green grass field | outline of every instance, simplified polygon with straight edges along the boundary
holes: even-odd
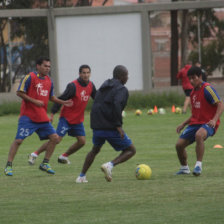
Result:
[[[62,142],[58,145],[50,162],[56,173],[53,177],[37,169],[44,155],[40,155],[35,166],[28,166],[27,155],[39,147],[41,143],[35,134],[24,141],[17,154],[13,164],[14,177],[6,177],[3,172],[7,159],[9,147],[15,136],[18,116],[0,116],[1,143],[0,148],[0,164],[1,168],[0,177],[0,224],[27,224],[70,224],[74,223],[81,224],[149,224],[224,224],[224,149],[212,149],[215,144],[224,145],[224,129],[222,123],[216,135],[205,142],[206,147],[203,165],[203,174],[199,177],[195,177],[191,174],[186,176],[175,176],[174,174],[179,168],[179,164],[174,147],[178,137],[175,131],[177,125],[189,116],[189,113],[185,115],[179,115],[168,113],[164,115],[147,115],[145,110],[141,116],[137,117],[130,110],[124,120],[124,129],[136,147],[138,153],[130,160],[113,168],[113,179],[111,183],[106,182],[100,169],[101,164],[114,158],[118,154],[106,143],[87,174],[88,184],[76,184],[75,179],[79,174],[86,154],[91,148],[92,144],[91,140],[92,134],[89,125],[89,116],[87,112],[85,124],[87,137],[87,144],[78,152],[70,157],[71,165],[57,164],[57,157],[75,140],[70,137],[65,137]],[[135,167],[141,163],[147,163],[152,168],[152,178],[146,181],[135,180]],[[192,171],[195,163],[195,143],[188,148],[189,164]],[[54,125],[58,124],[55,118]]]

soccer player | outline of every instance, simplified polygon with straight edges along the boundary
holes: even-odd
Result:
[[[198,67],[191,67],[188,72],[188,76],[190,81],[194,88],[190,96],[192,107],[192,113],[191,117],[178,126],[176,130],[178,134],[187,124],[189,126],[183,131],[178,140],[176,144],[176,149],[179,160],[181,165],[180,170],[176,173],[177,175],[184,174],[190,174],[190,170],[187,161],[187,156],[186,147],[196,141],[196,156],[197,160],[193,171],[193,175],[198,176],[202,173],[202,161],[204,153],[204,141],[209,137],[214,135],[220,123],[219,119],[224,109],[223,103],[218,95],[216,91],[209,83],[203,82],[202,77],[202,70]]]
[[[112,171],[113,167],[121,163],[126,161],[136,154],[136,150],[130,139],[125,133],[122,127],[122,112],[126,105],[128,98],[128,89],[124,86],[128,79],[128,70],[123,65],[119,65],[114,68],[113,73],[113,78],[105,81],[101,86],[97,92],[92,108],[90,117],[91,121],[91,127],[93,130],[93,146],[91,151],[87,154],[82,170],[80,174],[75,181],[78,183],[84,183],[88,182],[86,178],[86,173],[89,168],[93,162],[96,156],[106,141],[117,151],[121,151],[120,155],[111,161],[103,164],[101,168],[105,175],[105,179],[110,182],[112,179]]]
[[[59,135],[59,139],[58,144],[67,133],[69,136],[76,137],[77,141],[72,145],[68,149],[66,152],[59,156],[58,162],[65,164],[70,164],[68,157],[69,156],[77,151],[84,146],[86,141],[85,138],[85,131],[83,123],[84,121],[84,112],[88,102],[90,96],[94,99],[96,93],[96,89],[94,84],[90,81],[91,69],[88,65],[81,65],[79,69],[79,78],[75,80],[68,84],[65,90],[62,95],[57,98],[64,100],[69,100],[70,98],[73,102],[73,107],[63,107],[61,111],[60,117],[57,128],[57,134]],[[34,164],[36,159],[41,152],[45,151],[49,142],[46,142],[36,151],[30,154],[28,160],[29,164],[32,165]],[[55,103],[52,108],[51,112],[51,116],[50,120],[53,121],[54,114],[60,110],[61,105],[56,103]]]
[[[187,75],[188,70],[190,69],[192,65],[190,63],[186,65],[178,72],[177,77],[177,79],[180,79],[182,84],[182,87],[184,91],[185,95],[185,99],[183,107],[183,109],[182,113],[186,113],[188,106],[190,106],[190,94],[193,89],[193,86],[191,84]]]
[[[58,141],[58,136],[55,130],[49,121],[47,114],[47,107],[49,99],[56,103],[62,104],[65,106],[72,106],[72,101],[70,100],[67,101],[61,100],[54,96],[53,88],[53,84],[48,74],[50,71],[50,60],[46,57],[41,57],[36,61],[36,65],[37,71],[30,73],[24,77],[19,86],[17,91],[17,95],[22,98],[22,101],[20,115],[16,137],[11,146],[9,152],[8,156],[8,160],[4,171],[7,176],[13,176],[12,163],[15,156],[19,147],[22,143],[25,138],[31,135],[36,132],[41,140],[45,139],[49,139],[49,143],[47,147],[44,159],[39,168],[44,171],[50,174],[55,174],[49,163],[50,158],[53,153],[55,146]]]

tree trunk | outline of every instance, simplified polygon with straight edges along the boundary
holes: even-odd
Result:
[[[181,35],[181,68],[182,68],[187,64],[188,48],[188,27],[189,21],[188,10],[183,10],[182,14],[182,18]]]
[[[178,72],[178,28],[177,17],[178,13],[177,10],[172,10],[171,13],[171,57],[170,65],[171,79],[171,86],[177,85],[178,84],[178,80],[177,80],[176,76]],[[177,0],[172,0],[175,1]]]
[[[8,77],[9,79],[7,72],[7,65],[8,67],[7,58],[7,53],[6,46],[3,34],[3,30],[5,29],[6,24],[6,20],[1,20],[0,35],[0,47],[2,48],[3,52],[3,65],[1,64],[1,60],[0,62],[0,66],[2,66],[1,71],[0,69],[2,76],[1,74],[0,85],[0,92],[5,92],[7,91],[8,83]]]

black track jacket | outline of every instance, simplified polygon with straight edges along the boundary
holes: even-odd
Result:
[[[109,79],[104,82],[99,89],[96,94],[94,102],[92,107],[91,114],[91,127],[92,129],[109,130],[115,130],[117,126],[118,127],[122,127],[122,112],[126,106],[129,95],[127,88],[117,79],[112,78],[114,79]]]

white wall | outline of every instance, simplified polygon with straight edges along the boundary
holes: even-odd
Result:
[[[91,80],[94,82],[97,88],[101,85],[104,80],[112,77],[112,72],[114,67],[119,64],[125,65],[129,71],[129,80],[126,85],[129,90],[143,90],[142,71],[142,47],[141,43],[142,39],[141,34],[141,17],[140,13],[130,14],[99,15],[85,16],[56,17],[56,36],[58,60],[59,88],[60,94],[64,90],[68,82],[72,81],[78,77],[78,69],[80,65],[85,64],[91,65],[92,73]]]

